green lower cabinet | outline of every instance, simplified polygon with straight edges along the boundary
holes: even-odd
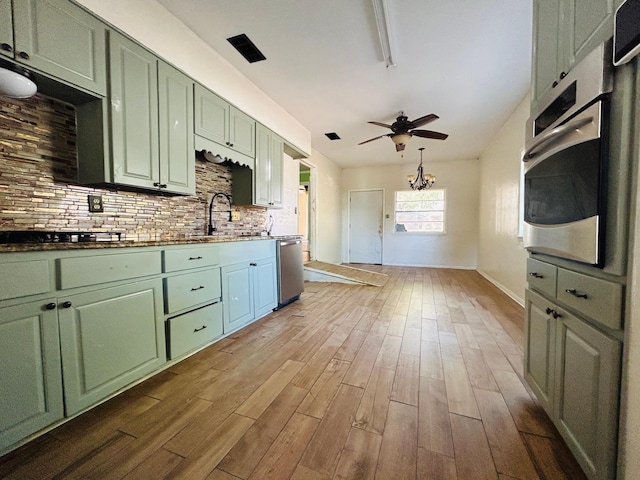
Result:
[[[66,415],[72,415],[104,398],[156,369],[166,361],[166,354],[161,279],[134,283],[61,298],[59,302],[59,316]]]
[[[597,330],[578,318],[568,314],[563,314],[562,321],[558,323],[557,332],[555,390],[556,394],[554,402],[555,424],[590,479],[615,479],[619,393],[621,360],[621,343]]]
[[[252,268],[254,287],[254,303],[255,317],[260,318],[273,310],[277,305],[277,287],[276,258],[272,257],[254,262]]]
[[[228,333],[239,328],[272,311],[277,305],[276,257],[262,259],[226,266],[221,268],[224,328],[224,332]]]
[[[55,298],[0,309],[0,389],[0,452],[13,444],[63,417],[62,377],[61,372],[57,313],[55,309]]]
[[[525,299],[525,378],[563,437],[588,477],[593,480],[615,479],[621,359],[621,345],[619,341],[609,336],[545,298],[527,289]]]
[[[238,329],[254,320],[253,287],[251,266],[248,261],[243,263],[221,267],[223,310],[223,316],[224,334]]]

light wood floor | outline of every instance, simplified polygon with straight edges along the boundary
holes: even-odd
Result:
[[[553,426],[522,382],[523,310],[475,272],[418,268],[370,267],[391,276],[384,288],[338,284],[308,283],[301,300],[272,314],[0,459],[0,479],[157,479],[172,478],[220,480],[249,479],[461,479],[580,479],[585,478]]]

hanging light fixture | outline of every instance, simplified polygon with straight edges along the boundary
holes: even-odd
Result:
[[[434,175],[424,173],[422,162],[422,152],[424,149],[424,147],[419,148],[420,152],[420,163],[417,170],[417,177],[414,175],[408,175],[408,182],[410,187],[414,190],[421,190],[425,189],[430,188],[434,185],[436,178]]]
[[[5,96],[13,98],[27,98],[33,96],[37,91],[36,84],[28,77],[8,68],[0,67],[0,96]]]

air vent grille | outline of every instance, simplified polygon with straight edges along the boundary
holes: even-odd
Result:
[[[267,59],[262,53],[256,46],[249,38],[246,34],[240,34],[227,39],[236,50],[250,63],[254,63],[260,61]]]
[[[326,136],[331,140],[338,140],[342,139],[338,136],[338,134],[334,132],[329,132],[331,133],[325,133]]]

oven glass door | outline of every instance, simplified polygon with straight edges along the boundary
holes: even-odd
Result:
[[[606,166],[607,138],[601,133],[606,131],[602,124],[603,114],[607,107],[603,102],[597,102],[564,124],[549,131],[542,132],[528,145],[523,158],[525,162],[524,197],[524,247],[531,251],[552,255],[598,266],[603,258],[604,221],[606,184],[605,179]]]

